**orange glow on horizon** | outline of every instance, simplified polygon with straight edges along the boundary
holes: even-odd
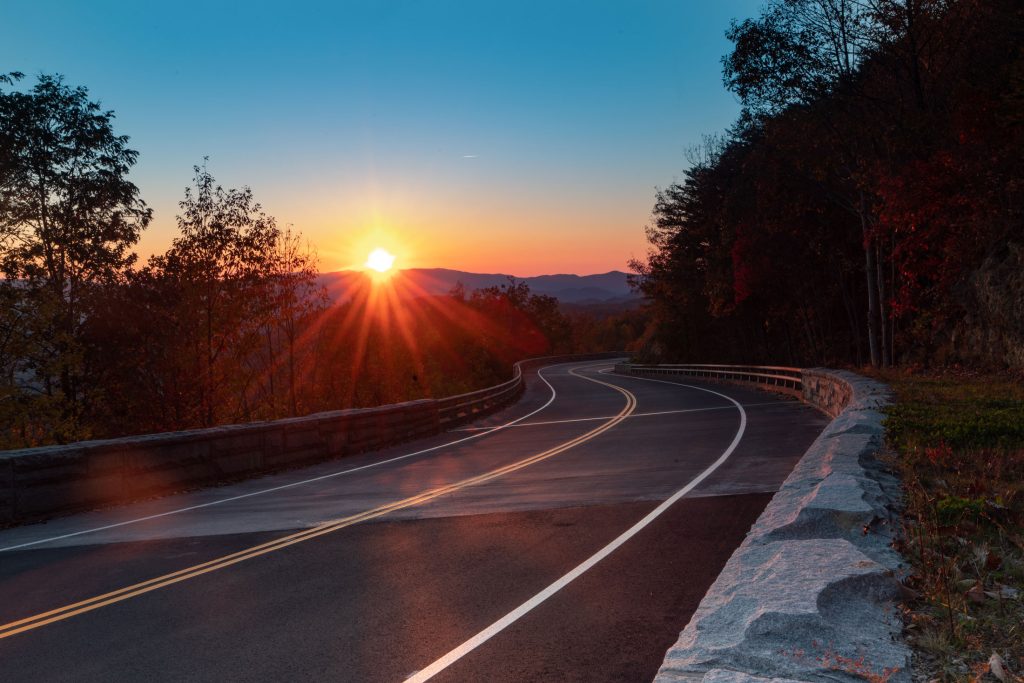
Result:
[[[600,217],[547,207],[533,207],[525,214],[476,206],[438,207],[423,199],[423,210],[417,213],[404,204],[376,207],[366,198],[369,208],[355,201],[344,205],[316,204],[311,196],[301,210],[278,209],[316,250],[319,270],[325,273],[348,270],[360,271],[379,280],[374,271],[365,266],[368,253],[380,247],[396,257],[391,273],[401,269],[442,268],[478,273],[503,273],[520,277],[560,273],[592,274],[627,269],[628,258],[644,256],[648,248],[642,229],[626,230],[622,226],[643,224],[625,210],[605,210]],[[142,259],[165,252],[177,228],[159,219],[144,234],[138,250]],[[173,215],[173,209],[166,209],[161,216]]]

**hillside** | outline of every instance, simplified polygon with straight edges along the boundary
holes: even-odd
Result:
[[[583,305],[628,303],[638,298],[628,287],[626,272],[612,271],[607,273],[590,275],[558,274],[519,278],[514,279],[527,283],[533,293],[549,295],[558,298],[561,303]],[[504,274],[485,274],[439,268],[402,270],[395,276],[403,278],[403,286],[395,289],[403,296],[411,297],[429,295],[446,294],[460,282],[467,291],[506,284],[511,276]],[[319,280],[326,288],[332,301],[343,301],[366,276],[360,271],[347,270],[320,274]]]

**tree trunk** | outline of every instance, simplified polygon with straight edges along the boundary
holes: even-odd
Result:
[[[277,409],[277,397],[276,392],[275,377],[277,369],[277,360],[274,348],[272,322],[267,322],[264,327],[267,341],[268,359],[268,369],[267,373],[268,377],[270,404],[270,414],[275,418],[279,417]]]
[[[213,327],[212,292],[208,290],[207,294],[206,311],[205,367],[205,375],[204,380],[205,388],[202,408],[203,416],[203,426],[210,427],[213,423],[213,362],[214,358],[213,349]]]
[[[863,342],[852,300],[853,298],[851,294],[848,290],[848,284],[846,281],[846,276],[837,268],[840,274],[839,279],[839,286],[844,308],[846,313],[852,340],[853,340],[855,352],[855,365],[860,366],[863,362]]]
[[[879,312],[879,299],[876,272],[876,259],[874,245],[868,227],[864,206],[864,198],[862,193],[860,216],[865,256],[865,270],[868,302],[867,325],[870,359],[873,367],[879,367],[881,363],[881,357],[879,343],[879,324],[881,319]]]
[[[888,321],[887,291],[885,273],[885,265],[881,245],[876,244],[876,273],[879,303],[879,313],[881,336],[881,346],[882,366],[887,368],[891,365],[890,342],[890,335]]]
[[[897,286],[897,276],[895,260],[892,256],[895,252],[896,246],[896,239],[895,234],[893,234],[890,247],[890,274],[889,285],[890,299],[895,297]],[[895,351],[895,343],[897,327],[897,322],[896,317],[892,312],[890,307],[890,313],[888,322],[889,326],[889,351],[891,362],[895,365],[899,364],[897,358]]]
[[[288,342],[288,370],[290,407],[292,416],[298,416],[297,394],[295,371],[295,340],[296,334],[295,325],[293,317],[289,313],[287,334]]]

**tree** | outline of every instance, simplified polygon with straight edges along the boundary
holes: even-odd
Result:
[[[532,293],[527,283],[510,277],[507,284],[474,290],[467,303],[496,324],[502,335],[500,340],[484,341],[485,347],[494,344],[512,349],[510,357],[516,359],[532,355],[566,352],[571,342],[572,333],[568,319],[559,311],[557,299],[550,296]],[[460,294],[456,289],[452,294],[457,298]]]
[[[723,76],[727,87],[740,97],[747,112],[759,118],[776,115],[793,106],[808,105],[850,84],[869,43],[870,28],[873,16],[864,3],[856,0],[773,0],[760,17],[732,23],[726,35],[734,44],[733,52],[723,58]]]
[[[146,267],[133,276],[131,299],[145,310],[144,318],[161,321],[157,330],[143,324],[137,336],[156,339],[139,365],[156,374],[146,383],[154,388],[160,404],[174,410],[166,416],[165,428],[209,426],[230,421],[265,419],[294,415],[307,408],[302,398],[300,375],[316,342],[316,319],[326,303],[326,292],[317,283],[316,256],[292,227],[282,230],[254,199],[251,188],[227,189],[219,185],[206,167],[195,166],[194,185],[186,189],[177,220],[180,233],[166,253],[152,257]]]
[[[57,438],[71,438],[87,392],[83,384],[81,329],[89,315],[89,300],[98,288],[118,281],[136,260],[131,250],[152,216],[128,175],[139,154],[128,147],[128,137],[114,134],[112,111],[103,110],[84,87],[71,88],[58,76],[43,75],[27,93],[10,89],[0,91],[0,268],[16,299],[30,302],[23,309],[35,318],[29,327],[38,335],[27,341],[35,359],[20,371],[26,389],[58,402],[66,431]],[[22,77],[14,72],[0,79],[9,87]]]
[[[246,391],[250,379],[244,372],[242,360],[257,349],[260,321],[265,313],[264,292],[265,278],[272,272],[279,232],[274,219],[263,212],[249,188],[223,189],[205,167],[195,166],[194,187],[187,188],[177,219],[180,234],[166,253],[152,258],[146,270],[156,282],[174,292],[176,305],[173,317],[179,330],[183,369],[195,384],[197,417],[201,425],[209,426],[226,419],[241,419],[249,414]]]
[[[848,124],[863,112],[857,108],[860,84],[855,75],[869,50],[876,16],[866,4],[852,0],[773,0],[760,18],[733,25],[727,35],[734,43],[734,50],[723,59],[725,84],[740,96],[748,116],[754,119],[779,118],[799,107],[812,115],[803,117],[804,126],[814,128],[813,135],[831,141],[832,151],[824,157],[806,157],[806,173],[820,177],[833,186],[832,196],[859,219],[864,252],[867,301],[867,334],[873,366],[889,364],[884,322],[885,316],[878,249],[873,238],[874,218],[870,190],[862,182],[872,140],[859,134],[862,127]]]
[[[299,374],[315,346],[318,329],[316,321],[327,305],[326,289],[317,284],[317,258],[312,248],[302,240],[302,236],[289,225],[277,236],[263,284],[265,309],[263,325],[268,363],[261,374],[266,387],[272,413],[278,414],[276,376],[284,370],[289,415],[300,415]],[[284,359],[279,358],[283,349]]]
[[[769,357],[779,353],[779,329],[795,333],[781,335],[791,358],[818,361],[847,358],[859,363],[861,339],[867,339],[873,365],[895,363],[897,350],[916,361],[943,356],[969,336],[962,327],[970,316],[975,277],[984,263],[1007,251],[1007,241],[1020,238],[1021,210],[1021,34],[1024,11],[1011,0],[773,0],[761,18],[733,25],[729,33],[736,48],[724,60],[725,83],[742,97],[744,112],[722,145],[690,167],[683,182],[658,193],[649,239],[654,248],[646,261],[634,264],[640,289],[648,296],[655,323],[647,339],[663,345],[663,355],[699,356],[703,337],[727,338],[750,354],[759,347]],[[839,328],[855,331],[851,345]],[[728,356],[728,343],[714,351]],[[867,300],[866,311],[852,302]]]

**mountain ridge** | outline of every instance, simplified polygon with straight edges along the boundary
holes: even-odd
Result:
[[[626,272],[614,270],[603,273],[581,275],[566,273],[521,277],[500,273],[477,273],[445,268],[411,268],[398,271],[395,277],[401,277],[405,286],[395,288],[401,296],[408,298],[445,294],[459,283],[468,291],[507,284],[512,277],[516,282],[525,282],[533,293],[553,296],[563,303],[580,304],[602,304],[635,301],[640,297],[629,288]],[[350,290],[367,275],[359,270],[342,270],[319,274],[318,280],[327,290],[331,301],[343,301]]]

